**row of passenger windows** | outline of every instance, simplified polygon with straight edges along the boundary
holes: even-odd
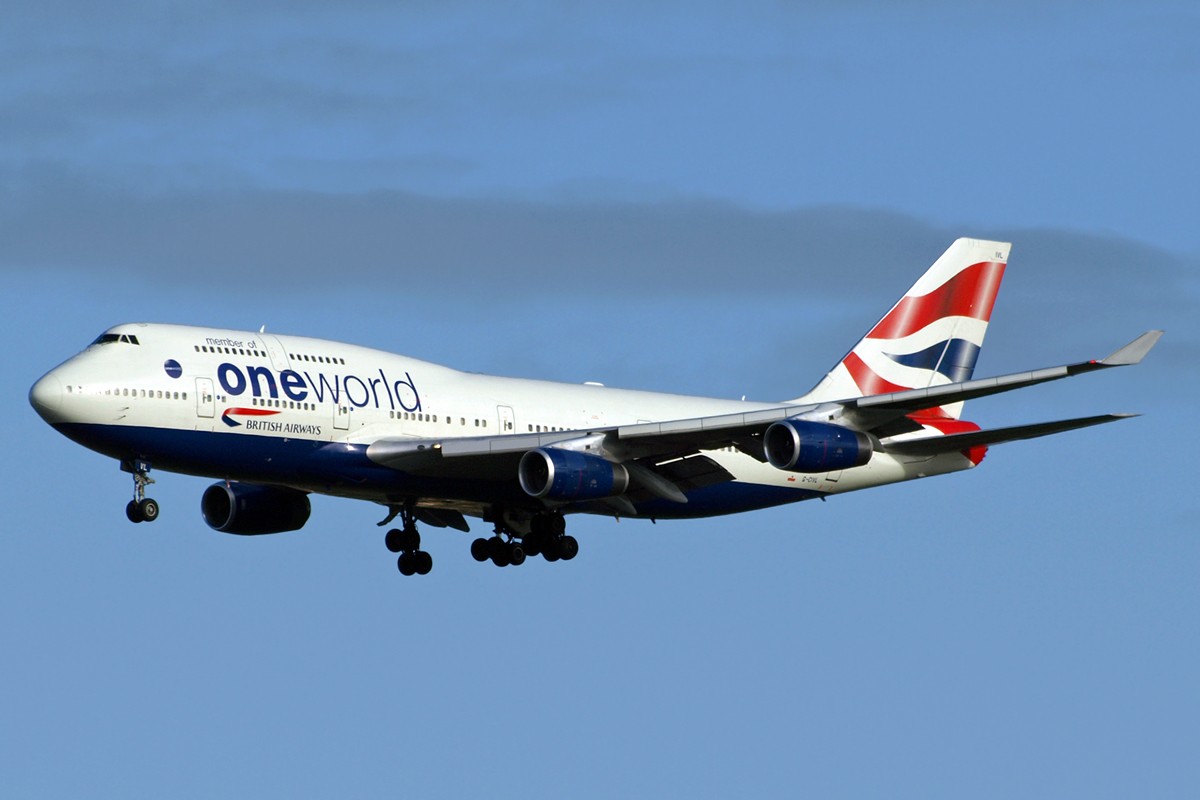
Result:
[[[195,346],[196,352],[211,353],[221,353],[233,355],[248,355],[258,357],[266,357],[266,353],[258,350],[249,350],[242,348],[219,347],[207,346]]]
[[[416,421],[431,422],[435,423],[439,421],[439,416],[435,414],[389,411],[389,418]],[[487,427],[487,419],[474,419],[474,427]],[[444,418],[447,424],[453,424],[453,417],[449,416]],[[466,426],[467,422],[466,418],[460,417],[460,426]]]
[[[310,361],[319,363],[336,364],[345,365],[344,359],[319,356],[301,355],[289,354],[290,359],[298,361]]]
[[[187,393],[155,390],[120,388],[114,389],[104,389],[103,394],[108,396],[137,397],[152,399],[187,400]],[[101,394],[99,388],[89,392],[88,387],[76,385],[66,385],[66,393],[93,394]]]
[[[285,408],[300,410],[317,410],[317,405],[312,403],[266,398],[252,398],[252,405],[264,407]]]
[[[390,411],[389,418],[437,423],[439,419],[438,414],[432,414],[409,412],[402,412]],[[554,432],[567,430],[561,427],[529,424],[527,429],[531,432]],[[475,418],[474,427],[488,427],[487,419]],[[445,417],[445,423],[453,425],[453,417]],[[466,418],[460,417],[460,426],[467,426]]]

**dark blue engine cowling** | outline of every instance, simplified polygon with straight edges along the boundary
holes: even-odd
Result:
[[[797,419],[787,419],[769,426],[764,436],[764,449],[769,463],[778,469],[804,473],[817,473],[845,469],[866,464],[872,456],[872,440],[865,434],[840,426]]]
[[[310,516],[311,506],[306,493],[285,487],[220,482],[211,486],[202,495],[201,511],[205,522],[216,530],[232,534],[247,535],[269,534],[300,529]]]
[[[599,457],[557,448],[539,448],[526,452],[520,463],[518,474],[522,488],[531,496],[552,500],[590,500],[622,494],[628,486],[628,472],[622,465],[611,463]]]

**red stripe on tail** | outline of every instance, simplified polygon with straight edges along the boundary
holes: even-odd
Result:
[[[963,270],[940,287],[923,296],[905,296],[865,338],[882,339],[902,338],[922,329],[934,321],[949,316],[962,316],[986,321],[990,319],[997,292],[1004,272],[1005,264],[998,262],[980,262]]]

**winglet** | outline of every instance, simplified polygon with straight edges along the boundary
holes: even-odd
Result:
[[[1160,330],[1151,330],[1139,337],[1132,342],[1105,358],[1100,363],[1107,366],[1137,365],[1153,347],[1164,333]]]

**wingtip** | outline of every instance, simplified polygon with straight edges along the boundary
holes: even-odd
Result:
[[[1106,366],[1134,365],[1140,363],[1147,353],[1152,349],[1163,334],[1163,330],[1152,330],[1147,332],[1102,360],[1100,363]]]

